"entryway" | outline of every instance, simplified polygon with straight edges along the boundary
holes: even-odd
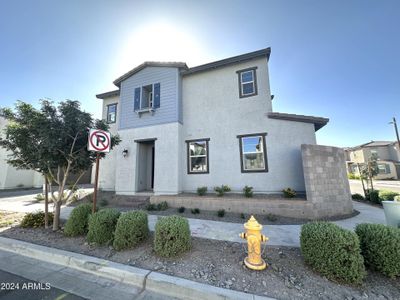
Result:
[[[137,141],[137,156],[136,167],[137,165],[136,172],[136,192],[152,192],[154,187],[154,172],[155,150],[155,140],[144,140],[142,141]]]

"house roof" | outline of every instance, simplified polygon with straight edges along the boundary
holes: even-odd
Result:
[[[120,90],[118,89],[119,90],[115,90],[107,92],[101,93],[96,95],[96,98],[100,99],[104,99],[109,97],[118,96],[120,94]]]
[[[330,120],[327,118],[311,116],[303,115],[292,114],[275,112],[270,112],[268,113],[267,114],[268,118],[292,121],[308,123],[310,123],[314,124],[315,131],[317,131],[327,124]]]
[[[347,150],[352,151],[364,148],[371,147],[382,147],[392,145],[397,143],[393,141],[372,141],[356,146],[352,147],[348,147]]]
[[[227,66],[228,65],[235,64],[246,61],[256,58],[261,57],[266,57],[268,61],[269,60],[271,49],[270,47],[264,49],[244,54],[232,57],[217,61],[205,64],[191,68],[182,71],[181,74],[185,76],[191,74],[210,70],[218,68]]]
[[[128,72],[116,79],[113,83],[118,87],[120,87],[120,83],[124,80],[128,78],[138,72],[147,67],[171,67],[187,69],[188,68],[185,62],[161,62],[147,61],[134,68]]]

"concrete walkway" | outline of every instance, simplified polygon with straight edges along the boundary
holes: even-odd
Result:
[[[192,236],[196,237],[237,242],[246,242],[240,238],[239,235],[244,229],[243,224],[226,222],[195,219],[188,218],[192,234]],[[264,225],[263,229],[263,233],[269,237],[268,245],[281,246],[287,246],[300,247],[300,240],[299,240],[301,225]],[[384,209],[353,201],[354,209],[358,210],[360,214],[352,218],[332,222],[344,228],[353,230],[358,223],[376,223],[385,224]],[[157,219],[162,216],[149,215],[149,227],[153,232]],[[61,212],[61,218],[67,219],[73,208],[71,207],[64,207]]]

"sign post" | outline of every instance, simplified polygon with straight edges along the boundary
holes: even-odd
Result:
[[[110,151],[111,141],[111,134],[105,131],[96,129],[90,129],[89,136],[88,146],[88,150],[96,152],[96,167],[94,187],[93,200],[93,209],[92,207],[93,214],[96,210],[97,194],[98,187],[99,165],[100,157],[100,153],[107,153]]]

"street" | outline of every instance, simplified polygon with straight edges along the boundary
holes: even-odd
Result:
[[[15,275],[11,273],[0,270],[0,299],[8,300],[31,299],[29,300],[51,299],[76,300],[85,298],[80,297],[62,290],[55,288],[48,284],[40,283],[36,281],[33,281],[23,277]]]
[[[374,188],[378,190],[388,190],[398,192],[400,193],[400,181],[395,180],[397,181],[392,180],[390,181],[385,181],[382,180],[378,181],[374,181]],[[351,192],[352,194],[357,193],[363,195],[363,191],[361,181],[359,180],[349,180]]]

